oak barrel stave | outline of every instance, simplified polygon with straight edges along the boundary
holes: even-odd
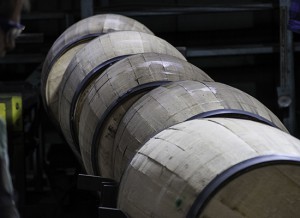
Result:
[[[270,174],[278,179],[273,180],[273,187],[269,191],[272,195],[268,197],[264,196],[266,184],[272,184],[268,176],[260,178],[260,173],[256,174],[244,173],[246,177],[237,175],[232,182],[239,182],[245,191],[241,194],[245,197],[240,198],[238,186],[221,189],[222,202],[227,208],[213,206],[205,208],[199,217],[224,217],[223,212],[234,214],[238,211],[238,216],[232,217],[269,217],[277,213],[276,217],[290,217],[300,213],[299,208],[295,205],[299,203],[300,187],[299,169],[300,144],[299,140],[276,128],[253,121],[228,118],[208,118],[196,120],[187,121],[164,130],[153,137],[140,149],[133,159],[122,178],[117,205],[131,217],[186,217],[196,198],[217,175],[242,162],[250,159],[273,155],[278,157],[278,162],[274,167],[282,168],[280,162],[281,156],[293,158],[297,160],[298,165],[292,165],[290,172],[295,172],[288,177],[281,172],[278,177],[277,169]],[[283,188],[286,182],[291,188]],[[269,172],[267,163],[263,168]],[[290,211],[286,211],[285,207],[289,207]],[[296,192],[291,196],[291,190]],[[214,196],[210,202],[215,201]],[[278,187],[280,187],[280,193],[278,193]],[[274,201],[269,202],[273,197]],[[221,198],[217,195],[216,199]]]
[[[120,123],[115,137],[114,148],[113,166],[114,170],[114,179],[119,181],[125,169],[137,150],[151,137],[166,128],[189,119],[195,115],[218,110],[227,109],[233,113],[238,110],[248,112],[254,116],[259,116],[269,121],[282,130],[287,131],[283,124],[272,112],[256,99],[249,95],[237,89],[221,83],[213,82],[181,81],[164,85],[153,90],[141,98],[129,109]],[[221,114],[223,117],[235,115],[230,113],[225,115]],[[245,117],[245,119],[250,119],[253,117]]]
[[[112,155],[114,140],[114,136],[121,118],[128,110],[124,110],[123,114],[119,118],[115,120],[115,124],[110,126],[109,130],[100,134],[94,132],[100,119],[109,111],[111,106],[125,95],[128,95],[127,98],[131,98],[135,96],[137,92],[129,93],[135,89],[146,84],[158,82],[177,81],[187,79],[199,81],[213,81],[203,71],[189,63],[176,57],[168,55],[155,53],[145,53],[128,57],[115,64],[109,68],[95,80],[93,81],[94,85],[90,87],[89,92],[84,100],[82,111],[79,122],[79,143],[82,154],[84,153],[83,158],[89,169],[88,172],[94,173],[112,178]],[[100,172],[93,172],[92,167],[92,147],[94,134],[98,137],[98,144],[99,148],[98,157]],[[104,152],[106,155],[106,159],[101,158]],[[109,116],[115,116],[113,114]]]
[[[43,65],[41,84],[41,92],[43,101],[49,115],[53,118],[54,122],[58,125],[58,107],[59,89],[63,75],[68,65],[75,54],[91,40],[100,35],[115,31],[130,30],[144,32],[149,34],[153,34],[146,26],[133,19],[122,15],[112,14],[103,14],[99,15],[95,15],[79,21],[66,29],[54,43],[50,49]]]

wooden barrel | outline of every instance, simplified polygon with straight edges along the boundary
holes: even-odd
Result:
[[[206,118],[187,121],[173,126],[161,132],[153,137],[137,152],[122,178],[119,192],[118,207],[132,218],[147,217],[173,218],[214,217],[300,217],[300,141],[288,134],[276,128],[253,121],[229,118]]]
[[[54,43],[48,53],[43,66],[41,85],[41,92],[45,107],[56,124],[58,121],[58,93],[63,74],[74,55],[91,40],[100,35],[110,32],[124,30],[131,30],[153,34],[151,31],[142,24],[135,20],[121,15],[111,14],[103,14],[99,15],[96,15],[82,20],[78,22],[66,29]]]
[[[59,122],[63,133],[67,141],[73,150],[78,150],[77,145],[78,137],[71,122],[75,121],[74,115],[76,114],[76,110],[81,110],[81,99],[86,93],[85,89],[89,86],[93,79],[102,73],[107,68],[121,59],[127,56],[139,53],[152,52],[167,54],[177,57],[183,60],[186,60],[181,53],[175,48],[164,40],[152,35],[140,32],[132,31],[119,31],[103,35],[95,39],[89,43],[74,56],[66,70],[61,83],[59,98]]]
[[[113,159],[114,179],[119,181],[124,171],[138,149],[148,140],[154,135],[168,127],[196,116],[201,117],[236,117],[246,119],[251,119],[277,127],[287,132],[287,130],[278,118],[267,108],[257,100],[251,96],[237,89],[221,83],[213,82],[180,81],[178,82],[173,82],[157,88],[148,93],[138,100],[128,111],[120,123],[115,137]]]
[[[80,118],[77,126],[78,130],[79,142],[82,158],[88,173],[99,175],[112,178],[113,169],[112,166],[112,155],[115,132],[116,132],[120,121],[130,106],[142,95],[162,84],[171,81],[187,80],[204,81],[212,81],[212,79],[201,70],[193,65],[179,58],[167,54],[151,53],[144,53],[128,57],[116,63],[105,71],[97,78],[92,82],[88,89],[86,89],[86,94],[81,103],[82,107],[81,113],[76,117]]]

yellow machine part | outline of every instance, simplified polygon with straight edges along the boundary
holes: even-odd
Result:
[[[11,100],[11,104],[12,108],[11,107],[12,123],[13,131],[22,131],[23,127],[22,116],[22,97],[20,96],[12,96]]]
[[[1,95],[0,98],[0,118],[1,118],[10,126],[12,131],[17,132],[21,131],[23,130],[22,111],[22,106],[23,108],[22,101],[22,96],[20,95]]]
[[[4,122],[6,122],[6,104],[4,103],[0,103],[0,119]]]

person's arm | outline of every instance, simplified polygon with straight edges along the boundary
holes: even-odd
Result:
[[[300,0],[291,0],[289,15],[290,16],[289,23],[289,29],[294,32],[296,33],[300,33]]]
[[[0,119],[0,217],[7,218],[19,218],[19,214],[16,208],[16,207],[13,196],[14,196],[13,191],[13,187],[11,178],[9,170],[9,161],[7,147],[7,139],[6,126],[3,120]]]

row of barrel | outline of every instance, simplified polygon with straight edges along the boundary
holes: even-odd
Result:
[[[131,218],[156,217],[167,218],[192,217],[300,217],[300,141],[289,134],[287,130],[281,122],[272,112],[256,99],[237,89],[221,83],[215,82],[202,70],[188,62],[178,50],[166,41],[156,36],[147,28],[136,20],[116,14],[100,14],[81,20],[70,27],[55,41],[46,58],[42,73],[42,96],[47,113],[63,134],[75,155],[82,163],[87,173],[113,179],[120,183],[118,198],[118,207]]]

